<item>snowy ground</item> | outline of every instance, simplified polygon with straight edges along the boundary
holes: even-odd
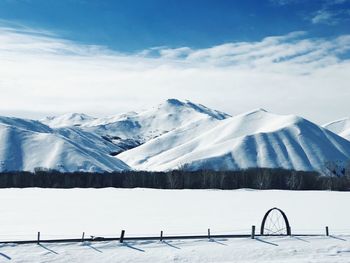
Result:
[[[205,234],[210,227],[212,234],[248,234],[252,225],[260,226],[261,220],[266,210],[276,206],[284,210],[289,218],[293,233],[324,233],[324,228],[327,224],[333,237],[309,237],[263,238],[268,242],[246,239],[221,239],[210,242],[204,240],[168,241],[168,244],[155,241],[128,242],[129,246],[121,246],[116,242],[106,242],[87,244],[46,244],[42,247],[37,245],[0,245],[0,261],[11,259],[15,262],[46,262],[50,261],[65,262],[152,262],[164,262],[168,261],[191,262],[277,262],[350,262],[350,235],[350,213],[348,208],[350,201],[350,193],[342,192],[308,191],[201,190],[106,189],[73,189],[69,190],[39,189],[0,189],[0,240],[35,239],[37,231],[41,231],[41,238],[78,238],[84,230],[86,235],[105,236],[119,236],[121,228],[126,230],[126,236],[159,235],[160,229],[166,234]]]
[[[342,234],[350,234],[350,212],[348,208],[350,203],[350,193],[346,192],[311,191],[296,191],[218,190],[165,190],[143,189],[69,189],[71,190],[27,188],[28,189],[0,189],[0,241],[7,238],[14,239],[18,237],[36,238],[36,234],[39,230],[43,238],[55,237],[59,238],[70,237],[80,237],[83,230],[88,235],[119,236],[121,229],[126,229],[126,235],[158,235],[161,229],[166,234],[206,234],[207,228],[211,228],[213,234],[232,233],[249,233],[252,225],[259,227],[264,214],[270,207],[278,207],[285,211],[290,221],[292,232],[305,233],[324,233],[324,226],[329,225],[331,233]]]
[[[206,240],[188,240],[184,241],[180,240],[163,242],[157,241],[147,241],[129,242],[122,245],[116,242],[77,243],[49,244],[40,244],[16,245],[10,244],[0,247],[0,262],[92,262],[106,263],[115,262],[247,262],[276,262],[280,263],[284,262],[293,263],[313,262],[317,263],[344,262],[350,262],[350,236],[339,236],[335,237],[266,237],[256,240],[252,240],[248,238],[234,239],[218,239],[210,241]]]

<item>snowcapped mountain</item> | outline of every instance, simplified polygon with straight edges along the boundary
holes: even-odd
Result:
[[[282,168],[300,170],[320,170],[327,160],[346,161],[350,159],[350,142],[315,124],[300,117],[289,115],[277,115],[258,109],[235,117],[227,118],[216,123],[199,122],[180,127],[170,132],[152,140],[138,147],[119,154],[118,157],[132,167],[139,170],[167,170],[183,168],[191,170],[203,169],[226,170],[234,170],[255,167]]]
[[[85,114],[81,113],[69,113],[58,116],[50,116],[40,120],[43,123],[53,128],[65,127],[76,126],[80,126],[85,123],[88,122],[95,120],[95,118]]]
[[[348,140],[350,140],[350,117],[346,118],[344,118],[339,120],[328,123],[323,126],[324,127],[339,135],[339,136],[343,137]]]
[[[33,171],[38,168],[42,169],[52,169],[71,172],[78,171],[89,171],[93,172],[110,171],[118,171],[130,169],[127,165],[118,159],[109,155],[109,153],[118,150],[115,145],[94,134],[88,133],[78,129],[68,128],[53,129],[37,121],[27,120],[16,118],[0,117],[0,171],[15,171],[20,170],[29,171]]]
[[[189,101],[184,102],[174,99],[168,99],[163,103],[151,109],[138,112],[131,112],[124,114],[102,118],[94,118],[86,115],[76,114],[65,115],[46,119],[43,122],[52,127],[58,127],[78,125],[79,127],[87,132],[97,134],[121,148],[120,152],[136,147],[151,139],[159,136],[184,125],[194,122],[203,121],[221,120],[231,116],[230,115],[214,110],[208,108],[202,105],[193,103]]]
[[[33,171],[37,168],[53,169],[63,171],[119,171],[131,169],[163,171],[175,169],[197,170],[201,169],[224,170],[233,170],[257,167],[293,169],[298,170],[322,170],[325,162],[331,161],[344,162],[350,160],[350,142],[334,133],[347,137],[350,129],[349,119],[337,121],[321,127],[305,119],[292,115],[277,115],[258,109],[234,117],[192,102],[170,99],[156,107],[138,112],[132,112],[104,118],[97,118],[82,114],[66,114],[61,116],[45,118],[42,122],[16,118],[0,117],[0,171],[19,170]]]
[[[157,107],[137,113],[133,112],[105,118],[95,118],[82,113],[70,113],[55,117],[47,117],[40,122],[16,118],[0,117],[0,171],[21,170],[32,171],[37,168],[52,169],[63,171],[117,171],[130,169],[127,165],[114,156],[128,149],[136,147],[148,140],[154,138],[174,129],[193,122],[213,122],[221,120],[229,116],[228,115],[188,101],[184,102],[174,99],[170,99]]]
[[[108,136],[112,138],[131,139],[138,141],[139,143],[143,143],[151,139],[159,136],[184,125],[201,120],[213,119],[220,120],[227,118],[230,115],[210,109],[202,105],[193,103],[188,101],[184,102],[174,99],[169,99],[164,103],[153,108],[139,112],[132,112],[120,115],[105,118],[97,119],[82,125],[84,129],[101,135]]]

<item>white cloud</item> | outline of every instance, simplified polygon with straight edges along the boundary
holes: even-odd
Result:
[[[313,24],[320,24],[333,26],[338,24],[342,22],[345,22],[349,20],[350,10],[345,7],[344,8],[344,4],[350,2],[350,0],[321,0],[317,1],[313,1],[313,5],[314,4],[318,5],[318,10],[314,11],[310,13],[305,16],[305,14],[303,15],[305,19],[309,21]],[[305,5],[306,1],[300,0],[270,0],[271,3],[275,5],[280,6],[294,5],[296,4],[301,5]]]
[[[334,26],[335,25],[342,23],[344,23],[350,19],[350,9],[332,10],[327,7],[316,11],[310,19],[313,24],[325,24]]]
[[[314,24],[324,24],[333,25],[338,24],[339,20],[337,18],[337,13],[329,10],[321,9],[323,10],[318,10],[315,14],[311,19],[311,22]]]
[[[331,25],[333,26],[345,21],[349,20],[350,10],[344,7],[343,4],[349,2],[350,2],[350,0],[323,0],[322,4],[320,9],[313,13],[308,19],[314,24],[322,24]]]
[[[234,114],[253,108],[262,107],[272,111],[283,113],[296,113],[320,122],[324,122],[347,115],[350,77],[350,60],[340,59],[341,55],[350,50],[350,36],[346,35],[331,39],[319,39],[309,38],[305,32],[296,32],[281,36],[266,37],[260,41],[227,43],[204,49],[159,47],[132,54],[122,54],[103,47],[84,45],[58,38],[54,34],[32,30],[21,30],[2,27],[0,31],[0,115],[23,114],[32,117],[58,113],[75,111],[93,114],[112,114],[156,104],[169,97],[192,100]]]

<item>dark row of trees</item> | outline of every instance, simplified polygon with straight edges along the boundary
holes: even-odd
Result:
[[[20,188],[31,187],[54,188],[101,188],[106,187],[129,188],[141,187],[146,188],[169,189],[237,189],[242,188],[265,189],[317,190],[336,190],[345,191],[350,190],[350,176],[323,176],[315,172],[307,172],[278,169],[255,168],[251,169],[238,171],[198,171],[194,172],[184,171],[156,172],[151,172],[135,171],[116,173],[87,173],[83,172],[67,173],[62,173],[55,171],[36,171],[35,173],[23,172],[10,172],[0,173],[0,188],[8,188],[13,187]]]

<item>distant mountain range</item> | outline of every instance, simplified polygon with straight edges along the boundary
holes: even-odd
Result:
[[[0,171],[13,171],[20,170],[29,171],[51,169],[68,172],[81,171],[95,172],[133,170],[165,171],[177,169],[196,170],[234,170],[258,167],[277,168],[311,171],[321,171],[326,162],[333,161],[344,163],[350,160],[350,118],[328,123],[322,127],[303,118],[291,115],[278,115],[259,109],[234,116],[187,101],[170,99],[156,107],[138,112],[133,112],[102,118],[97,118],[80,113],[75,113],[45,118],[39,121],[5,117],[0,117]]]

